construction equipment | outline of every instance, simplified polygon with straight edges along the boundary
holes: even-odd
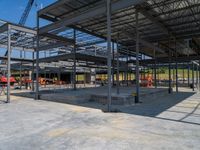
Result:
[[[29,0],[27,5],[24,11],[18,24],[24,26],[29,14],[34,2],[34,0]]]
[[[53,84],[54,80],[53,82],[53,79],[47,78],[38,77],[40,78],[38,79],[40,84],[43,85]]]
[[[0,96],[5,95],[6,95],[6,90],[7,82],[7,78],[3,76],[0,76]],[[10,77],[10,79],[11,79],[11,78]]]
[[[8,80],[7,82],[7,77],[3,76],[1,76],[0,79],[0,85],[4,85],[7,84]],[[10,81],[11,85],[15,85],[14,84],[16,81],[14,77],[10,77]]]
[[[152,87],[153,83],[152,76],[150,75],[146,75],[148,76],[142,77],[140,79],[140,86],[145,87]]]

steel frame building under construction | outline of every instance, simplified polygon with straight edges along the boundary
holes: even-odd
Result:
[[[116,82],[116,92],[120,94],[119,85],[119,73],[129,71],[135,74],[136,88],[136,103],[140,102],[140,82],[139,84],[141,70],[145,68],[152,68],[154,72],[154,85],[156,88],[157,82],[156,69],[161,65],[167,65],[169,72],[169,78],[168,83],[169,93],[172,93],[171,69],[175,69],[176,92],[178,92],[178,68],[182,67],[192,71],[192,85],[195,85],[194,76],[196,76],[196,86],[199,90],[200,80],[199,66],[200,58],[200,31],[199,26],[200,4],[200,0],[105,0],[60,0],[38,11],[37,16],[37,29],[32,29],[4,21],[0,27],[0,46],[7,49],[9,55],[1,57],[1,60],[7,61],[7,80],[9,81],[11,75],[11,71],[17,64],[24,63],[20,66],[27,67],[34,75],[34,71],[36,75],[35,100],[40,98],[40,91],[38,78],[40,77],[41,70],[46,67],[57,68],[61,72],[70,70],[73,75],[72,77],[73,89],[76,90],[76,74],[80,69],[80,73],[85,68],[95,68],[99,70],[106,70],[107,74],[107,97],[108,111],[111,111],[111,103],[112,99],[111,94],[112,82]],[[18,58],[11,56],[12,49],[31,53],[32,58],[26,58],[22,55]],[[7,102],[10,102],[10,84],[8,81],[7,88]],[[46,20],[50,23],[46,25],[41,25],[41,20]],[[49,51],[54,52],[54,55],[49,55]],[[188,85],[191,85],[189,78],[188,74]],[[116,73],[116,79],[113,77]],[[195,69],[196,75],[193,74]]]

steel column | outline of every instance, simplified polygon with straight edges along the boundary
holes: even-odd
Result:
[[[71,87],[73,90],[73,65],[70,72],[70,79]]]
[[[108,104],[107,102],[108,106],[108,112],[112,111],[111,110],[111,86],[112,88],[111,81],[111,1],[109,0],[105,1],[107,2],[107,8],[106,6],[107,10],[107,50],[108,54],[107,58],[108,74],[107,72],[108,76]]]
[[[154,48],[154,60],[155,58],[154,64],[154,68],[153,66],[154,70],[154,85],[156,89],[157,87],[157,76],[156,71],[157,73],[156,68],[156,50]]]
[[[168,92],[169,94],[172,93],[171,79],[171,51],[169,49],[169,67],[168,65],[169,73],[169,87]],[[169,40],[169,48],[170,46],[170,38]]]
[[[128,54],[126,57],[126,66],[125,79],[126,86],[128,86]]]
[[[176,42],[176,38],[175,40],[175,54],[176,60],[175,58],[176,64],[176,92],[178,92],[178,66],[177,59],[177,55]]]
[[[188,87],[190,87],[190,63],[188,61],[188,69],[187,67],[188,73],[187,71],[188,76],[187,74],[188,80]]]
[[[7,58],[7,101],[5,102],[10,103],[10,83],[11,69],[11,61],[10,63],[11,59],[11,30],[9,25],[8,24],[8,28],[7,35],[8,33],[8,37],[7,41],[8,39],[7,50],[8,51]]]
[[[74,29],[73,35],[75,43],[74,45],[73,54],[73,89],[76,90],[76,30]]]
[[[144,79],[146,78],[146,69],[145,64],[143,67]],[[145,56],[144,54],[143,60],[145,61]]]
[[[61,78],[61,68],[59,68],[58,71],[58,77],[59,85],[62,85],[60,84]]]
[[[95,88],[96,86],[96,67],[95,69]],[[95,57],[96,55],[96,46],[95,48]]]
[[[169,64],[169,69],[168,67],[169,71],[169,88],[168,92],[171,93],[172,93],[171,79],[171,63],[170,61]],[[171,56],[172,55],[169,56],[170,58]],[[171,58],[170,59],[171,62]]]
[[[23,48],[24,58],[23,56],[24,60],[26,57],[26,53],[24,49]],[[24,68],[23,73],[24,78],[26,75],[26,70]],[[28,83],[25,83],[25,88],[27,91],[28,87]]]
[[[173,87],[174,87],[175,75],[175,70],[173,65]]]
[[[182,79],[183,77],[183,87],[185,82],[184,79],[185,81],[185,73],[184,66],[184,62],[183,64],[183,71],[182,69],[183,73],[182,71],[183,75]]]
[[[158,71],[157,75],[158,83],[157,83],[159,87],[160,85],[160,74],[159,70],[160,72],[159,68],[160,70],[160,66],[159,64],[157,69]]]
[[[198,88],[198,64],[196,64],[196,88]]]
[[[44,68],[44,72],[45,84],[45,88],[46,86],[46,80],[47,76],[46,72],[46,68]],[[44,51],[44,56],[46,59],[46,51]]]
[[[22,88],[22,60],[20,63],[20,91]],[[22,59],[22,51],[20,51],[20,59]]]
[[[140,77],[139,70],[139,33],[138,26],[139,28],[138,23],[138,12],[136,9],[136,15],[135,13],[136,21],[136,96],[135,103],[138,103],[140,98],[140,85],[139,81],[140,79],[139,75]]]
[[[117,83],[117,94],[119,94],[119,47],[117,42],[117,77],[116,75]]]
[[[200,90],[200,60],[199,62],[199,66],[198,70],[199,76],[199,82],[198,87],[199,85],[199,92]]]
[[[86,74],[84,69],[84,88],[86,85]]]
[[[34,62],[33,60],[32,67],[32,91],[34,91]],[[32,58],[34,61],[34,51],[32,54]]]
[[[176,92],[178,92],[178,65],[176,60]]]
[[[37,12],[37,42],[36,57],[36,91],[35,100],[38,100],[39,98],[39,50],[40,42],[39,44],[40,40],[39,37],[40,39],[39,34],[39,17]]]
[[[194,63],[192,61],[192,88],[194,92]]]
[[[112,84],[114,87],[114,78],[115,66],[114,61],[115,63],[114,59],[115,61],[114,52],[114,42],[112,42]]]

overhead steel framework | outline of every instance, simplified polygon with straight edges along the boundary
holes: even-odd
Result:
[[[35,53],[36,49],[36,39],[37,31],[33,29],[27,27],[23,27],[15,24],[2,21],[2,25],[0,27],[0,46],[1,48],[5,48],[8,52],[8,56],[2,56],[0,57],[1,61],[6,59],[7,67],[7,81],[11,80],[10,79],[11,73],[11,66],[15,65],[10,63],[12,62],[11,61],[16,63],[17,62],[21,62],[19,65],[21,69],[22,67],[22,62],[24,63],[34,64],[32,66],[32,70],[34,70],[35,59],[34,58]],[[56,46],[56,48],[60,48],[59,50],[63,48],[71,45],[74,44],[74,40],[66,38],[67,37],[58,36],[49,34],[45,34],[40,36],[40,46],[38,50],[38,53],[42,47],[42,50],[45,50],[51,48],[58,43],[60,44]],[[6,100],[9,104],[10,100],[10,82],[7,82],[7,100]],[[11,57],[11,54],[12,50],[16,50],[20,51],[20,57]],[[25,52],[27,52],[31,53],[32,57],[33,58],[25,58]],[[22,56],[22,51],[24,52],[24,56]]]
[[[118,58],[123,55],[130,59],[126,62],[136,65],[136,72],[137,90],[136,94],[137,98],[137,102],[139,102],[139,71],[141,65],[154,64],[154,68],[155,70],[158,63],[170,63],[168,64],[176,63],[175,67],[176,69],[176,88],[178,92],[178,79],[177,74],[178,62],[190,62],[195,60],[199,61],[200,47],[199,41],[200,41],[199,19],[200,11],[200,1],[196,0],[117,0],[81,0],[77,1],[69,0],[60,0],[43,9],[38,12],[38,19],[44,19],[52,22],[47,25],[42,27],[38,24],[38,38],[39,37],[44,34],[53,34],[57,35],[70,29],[75,30],[80,33],[89,35],[100,39],[87,43],[96,44],[107,41],[107,51],[108,85],[108,111],[110,111],[111,99],[110,93],[111,83],[111,60],[119,60]],[[117,45],[117,50],[114,51],[117,57],[111,58],[111,41]],[[78,42],[78,35],[75,36],[76,41],[75,45],[77,45],[74,51],[76,56],[78,46],[81,42]],[[143,60],[139,59],[140,55],[148,56],[148,59]],[[169,75],[169,88],[171,88],[171,80]],[[169,72],[171,73],[172,66],[169,64]],[[82,38],[82,41],[87,41],[87,38]],[[112,65],[113,68],[117,66]]]
[[[126,72],[131,69],[136,75],[136,102],[140,102],[140,89],[139,85],[140,73],[146,66],[152,68],[154,73],[155,87],[157,87],[156,81],[157,81],[156,71],[160,65],[167,64],[170,74],[175,74],[176,82],[176,89],[178,93],[178,76],[177,70],[181,63],[185,62],[188,70],[190,69],[199,71],[194,62],[199,62],[200,58],[200,32],[199,27],[200,5],[200,1],[196,0],[106,0],[81,0],[77,1],[71,0],[60,0],[40,10],[37,14],[37,30],[19,26],[11,23],[7,23],[0,26],[0,46],[9,49],[16,49],[36,53],[32,59],[22,58],[14,58],[1,56],[1,59],[7,59],[18,62],[23,61],[30,64],[23,67],[32,67],[32,63],[36,69],[37,78],[36,95],[37,100],[39,97],[39,82],[38,84],[39,72],[44,68],[64,68],[73,72],[73,79],[74,89],[76,89],[76,72],[81,68],[99,68],[103,70],[107,69],[108,77],[108,111],[111,111],[111,79],[116,72],[117,88],[117,92],[119,95],[119,72],[122,71]],[[40,23],[41,18],[51,22],[43,27]],[[169,93],[171,89],[171,75],[169,75]],[[170,72],[172,69],[177,71],[175,73]],[[9,69],[10,64],[7,63]],[[147,58],[143,59],[144,55]],[[194,85],[194,80],[191,81]],[[13,66],[18,64],[11,64]],[[188,86],[190,84],[188,79]]]
[[[6,48],[6,49],[8,52],[7,56],[1,57],[2,59],[0,60],[4,60],[7,59],[7,82],[7,97],[6,102],[9,103],[10,101],[10,84],[11,68],[11,60],[18,61],[24,61],[33,62],[33,60],[26,60],[22,58],[11,58],[11,51],[12,49],[16,49],[22,51],[30,51],[34,52],[34,40],[36,33],[35,31],[29,28],[25,28],[20,26],[9,23],[5,23],[1,26],[0,27],[0,47],[2,48]],[[19,35],[21,35],[20,39],[19,36]],[[17,38],[16,36],[17,34]]]

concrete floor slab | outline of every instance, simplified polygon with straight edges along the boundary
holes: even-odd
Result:
[[[0,104],[0,150],[45,149],[53,150],[78,149],[99,150],[106,149],[110,150],[133,149],[137,150],[146,149],[154,150],[167,149],[173,150],[174,149],[189,149],[200,150],[199,140],[200,142],[200,113],[199,115],[200,94],[195,94],[186,90],[177,94],[175,93],[171,95],[159,96],[156,98],[149,98],[142,103],[134,106],[124,107],[118,107],[123,112],[119,113],[104,113],[99,109],[90,108],[88,104],[87,107],[51,102],[41,100],[37,101],[27,98],[18,97],[12,96],[12,103],[8,104]],[[91,106],[96,104],[92,103]]]
[[[107,89],[106,85],[101,87],[85,88],[81,88],[76,90],[68,89],[45,90],[40,90],[40,99],[52,101],[65,103],[72,104],[78,104],[87,102],[90,100],[97,101],[101,103],[105,104],[107,99]],[[133,92],[134,94],[136,90],[135,86],[131,86],[127,87],[120,87],[120,94],[117,94],[117,90],[116,87],[112,88],[111,90],[112,100],[113,104],[124,105],[122,104],[126,105],[133,104],[135,99],[132,95]],[[141,88],[140,89],[140,93],[141,99],[142,99],[147,96],[151,96],[150,97],[154,96],[158,94],[167,94],[169,89],[165,88],[147,88],[143,87]],[[16,96],[21,96],[25,97],[34,98],[35,94],[34,92],[30,92],[29,90],[14,90],[13,89],[12,94]]]

